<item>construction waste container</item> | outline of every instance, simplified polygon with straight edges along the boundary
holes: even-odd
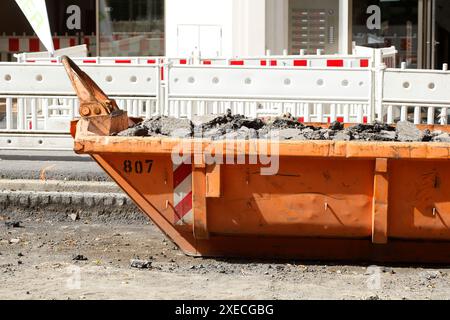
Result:
[[[417,142],[300,141],[242,140],[231,144],[207,139],[156,137],[124,137],[110,135],[125,129],[138,120],[129,118],[69,59],[64,57],[63,61],[80,99],[80,119],[72,123],[75,151],[80,154],[89,154],[160,229],[185,253],[192,256],[356,261],[391,262],[416,262],[439,263],[450,262],[450,143]]]

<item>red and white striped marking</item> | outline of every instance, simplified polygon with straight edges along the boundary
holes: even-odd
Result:
[[[45,51],[46,49],[37,37],[33,37],[27,36],[23,37],[15,36],[7,37],[1,39],[3,40],[0,47],[0,51],[12,53],[23,52],[34,52]],[[74,46],[78,43],[76,37],[53,37],[53,42],[55,50],[69,47]]]
[[[192,199],[192,165],[184,163],[180,165],[173,164],[173,185],[174,207],[175,211],[174,218],[174,224],[178,225],[191,224],[193,223],[193,212],[192,208],[193,204]]]

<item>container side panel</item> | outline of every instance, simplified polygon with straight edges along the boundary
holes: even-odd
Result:
[[[450,162],[446,161],[434,161],[392,160],[390,164],[389,173],[390,188],[388,222],[389,237],[411,240],[450,240]]]
[[[211,233],[230,235],[236,234],[249,235],[314,237],[371,238],[372,207],[374,176],[374,160],[315,159],[292,157],[280,158],[278,174],[271,176],[260,175],[260,165],[222,165],[222,197],[208,199],[208,224]]]

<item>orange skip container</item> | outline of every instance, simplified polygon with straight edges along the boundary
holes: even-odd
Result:
[[[239,147],[230,147],[219,142],[162,138],[87,136],[77,133],[75,139],[76,153],[90,154],[98,163],[154,222],[169,237],[187,254],[197,256],[220,256],[299,259],[379,261],[404,262],[450,262],[450,143],[391,143],[314,141],[280,142],[278,148],[279,169],[275,175],[261,175],[261,164],[248,164],[248,159],[262,142],[257,140],[238,143]],[[247,164],[205,164],[205,151],[209,154],[218,155],[233,152],[236,160],[239,155],[246,154]],[[196,164],[174,165],[171,156],[173,150],[179,150],[181,145],[192,151],[190,159],[197,158]]]
[[[93,81],[68,58],[63,56],[62,61],[80,100],[81,119],[71,124],[77,153],[91,155],[155,224],[187,254],[195,256],[274,258],[321,260],[450,263],[450,143],[395,143],[315,141],[290,141],[271,144],[264,140],[236,141],[230,144],[206,140],[139,137],[114,137],[109,134],[128,128],[135,120],[127,117],[126,112],[119,110],[114,100],[110,100]],[[263,168],[272,167],[275,160],[277,165],[272,175],[261,175]],[[173,155],[182,154],[186,156],[185,163],[179,164]],[[227,154],[229,161],[209,161],[207,154],[223,160]],[[444,126],[437,129],[449,131],[449,127]]]

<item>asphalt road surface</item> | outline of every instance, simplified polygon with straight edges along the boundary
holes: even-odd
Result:
[[[415,267],[351,265],[336,265],[317,263],[308,264],[300,261],[262,261],[223,259],[208,259],[187,257],[151,223],[98,223],[86,221],[55,222],[51,220],[42,220],[36,217],[24,220],[19,228],[8,227],[0,220],[0,299],[223,299],[448,299],[450,295],[450,269]],[[147,268],[142,269],[131,267],[131,259],[145,260]]]

